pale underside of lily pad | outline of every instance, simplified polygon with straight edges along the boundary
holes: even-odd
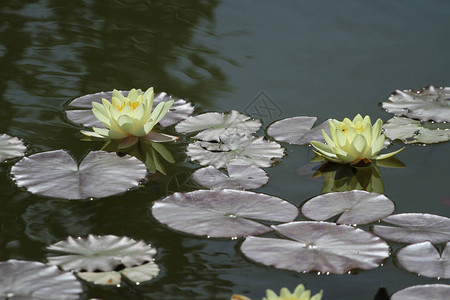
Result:
[[[382,221],[396,226],[375,225],[373,228],[373,232],[384,239],[402,243],[418,243],[426,241],[429,241],[434,244],[450,242],[450,219],[446,217],[431,214],[415,213],[404,213],[402,214],[392,215],[382,219]]]
[[[383,102],[382,106],[385,110],[398,116],[405,116],[409,118],[413,118],[425,121],[433,120],[437,122],[450,122],[450,87],[445,87],[441,88],[430,86],[419,91],[405,90],[397,90],[389,97],[389,101]]]
[[[391,296],[391,300],[422,300],[426,299],[441,300],[448,300],[448,296],[450,295],[450,285],[440,284],[428,284],[426,285],[418,285],[409,287],[402,290],[398,291]]]
[[[220,136],[224,134],[236,133],[243,134],[248,134],[255,133],[261,126],[261,121],[254,119],[252,119],[248,116],[233,110],[227,114],[215,112],[206,113],[196,116],[192,116],[176,125],[175,129],[181,133],[190,133],[200,131],[200,132],[192,138],[204,141],[220,141]]]
[[[80,110],[76,109],[72,110],[66,110],[66,115],[68,119],[74,123],[82,125],[86,127],[96,127],[103,128],[105,127],[94,115],[91,110],[92,108],[92,102],[102,103],[102,97],[110,101],[111,101],[112,95],[112,91],[108,92],[102,92],[86,95],[72,100],[69,104],[69,108],[83,108]],[[163,92],[162,92],[155,95],[153,106],[153,110],[159,103],[174,100],[173,104],[169,111],[159,123],[160,125],[165,127],[173,125],[177,123],[181,120],[187,119],[193,112],[194,108],[191,104],[182,99],[174,98]],[[119,91],[125,96],[127,96],[129,91]]]
[[[26,147],[21,140],[16,137],[13,137],[6,134],[2,134],[1,136],[0,134],[0,162],[1,162],[7,159],[17,157],[23,156],[26,150]]]
[[[450,129],[431,129],[424,127],[420,121],[402,117],[393,117],[384,124],[383,127],[386,137],[392,140],[398,139],[407,144],[418,143],[426,144],[435,143],[445,142],[450,140]]]
[[[39,262],[27,261],[23,261],[12,259],[0,263],[0,299],[39,299],[43,300],[52,299],[78,299],[83,290],[81,284],[73,274],[69,272],[64,272],[60,270],[55,266],[50,266]]]
[[[228,176],[212,166],[205,167],[197,170],[192,174],[192,178],[199,184],[210,189],[218,188],[222,189],[226,188],[235,189],[256,189],[267,183],[269,178],[265,171],[255,166],[235,164],[228,164],[226,165]]]
[[[270,125],[267,131],[268,134],[276,140],[280,142],[286,142],[291,144],[302,145],[308,145],[312,140],[316,141],[325,142],[322,133],[322,129],[329,135],[328,122],[332,119],[329,119],[324,122],[313,128],[314,125],[317,120],[317,117],[299,116],[297,117],[287,118],[276,122]]]
[[[203,166],[207,165],[211,165],[217,168],[223,168],[229,163],[235,163],[253,165],[260,167],[269,167],[278,159],[284,157],[284,149],[277,143],[266,140],[262,137],[255,137],[244,134],[225,134],[220,136],[221,143],[211,142],[197,141],[188,145],[186,152],[189,157]]]
[[[378,267],[389,255],[389,247],[387,243],[372,234],[357,228],[350,226],[324,222],[312,222],[302,221],[272,226],[276,232],[286,237],[288,239],[272,238],[247,237],[241,246],[242,252],[249,258],[267,266],[299,272],[317,271],[327,273],[343,274],[353,269],[372,269]]]
[[[399,250],[396,255],[396,258],[402,267],[411,272],[417,273],[423,276],[437,278],[443,278],[447,279],[450,278],[450,242],[447,243],[441,255],[435,246],[428,241],[425,242],[409,245]]]
[[[35,154],[24,158],[14,165],[11,170],[13,178],[18,186],[26,188],[29,192],[45,196],[72,199],[101,198],[127,191],[128,189],[138,185],[141,180],[146,177],[146,168],[144,164],[137,159],[128,155],[120,157],[114,153],[110,153],[103,151],[94,151],[89,153],[79,165],[70,154],[63,150],[56,150]]]
[[[330,193],[317,196],[311,199],[304,204],[301,209],[302,213],[307,217],[314,220],[327,220],[335,215],[342,214],[336,222],[339,224],[367,224],[376,221],[393,213],[395,207],[394,203],[383,194],[374,193],[358,190]]]
[[[90,272],[97,271],[112,271],[119,266],[129,267],[138,266],[145,262],[152,261],[157,251],[149,245],[142,241],[136,241],[127,237],[120,237],[112,235],[98,236],[90,235],[86,238],[78,238],[68,237],[66,240],[58,242],[47,247],[47,250],[61,254],[57,256],[49,256],[48,260],[50,264],[57,265],[64,270],[86,271]]]
[[[228,189],[221,189],[219,190],[200,190],[187,193],[175,193],[164,199],[155,203],[152,209],[152,213],[157,220],[171,228],[180,231],[196,235],[212,237],[238,237],[261,234],[272,230],[271,228],[254,220],[261,220],[275,222],[289,222],[295,219],[298,214],[298,210],[295,206],[284,200],[276,197],[258,193]]]

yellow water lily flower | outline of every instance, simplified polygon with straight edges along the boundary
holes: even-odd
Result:
[[[311,297],[311,291],[309,290],[305,290],[305,288],[303,284],[299,284],[295,289],[293,293],[292,293],[286,288],[285,287],[280,290],[280,296],[279,296],[273,291],[269,289],[266,292],[266,297],[263,297],[263,300],[321,300],[323,294],[323,290]]]
[[[119,138],[123,140],[118,148],[125,148],[134,144],[141,138],[156,142],[165,142],[178,139],[175,137],[152,131],[154,127],[168,112],[174,101],[160,102],[152,112],[154,96],[153,88],[150,88],[144,93],[139,89],[133,89],[125,96],[117,90],[113,90],[111,102],[104,98],[102,100],[102,104],[95,102],[92,103],[93,106],[92,111],[95,116],[106,128],[93,127],[94,132],[86,131],[81,131],[84,135],[115,140]]]
[[[313,151],[320,156],[328,160],[336,163],[353,165],[361,162],[365,163],[369,163],[373,160],[382,160],[393,156],[404,149],[404,147],[394,152],[378,155],[380,151],[384,146],[385,136],[382,132],[382,120],[378,119],[372,127],[370,116],[362,117],[359,113],[352,121],[346,117],[342,122],[334,119],[329,122],[330,137],[323,129],[322,134],[325,140],[326,144],[315,141],[311,141],[311,145],[318,151]]]

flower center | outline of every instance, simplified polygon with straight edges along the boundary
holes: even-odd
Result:
[[[120,112],[126,106],[132,107],[133,111],[137,108],[140,103],[140,102],[136,100],[137,101],[130,101],[129,99],[125,98],[122,103],[117,105],[117,108]]]

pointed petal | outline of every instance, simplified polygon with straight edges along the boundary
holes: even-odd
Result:
[[[112,98],[118,98],[118,100],[123,100],[124,97],[121,92],[115,89],[114,89],[112,93]]]
[[[380,155],[375,158],[375,160],[382,160],[393,156],[402,151],[405,147],[402,148],[396,151],[389,153]]]
[[[88,131],[82,130],[80,131],[83,135],[87,136],[99,138],[105,138],[105,136],[98,134],[99,133]]]
[[[327,156],[329,156],[333,157],[334,155],[334,154],[330,146],[317,141],[311,141],[310,144],[319,152]]]
[[[91,128],[95,131],[94,132],[104,137],[109,137],[109,130],[104,128],[101,128],[93,127]]]
[[[328,146],[333,147],[335,146],[335,144],[332,140],[322,128],[322,135],[325,141]]]
[[[161,133],[155,132],[156,131],[151,131],[146,135],[142,137],[148,140],[159,143],[164,142],[169,142],[177,140],[179,137],[169,135]]]
[[[378,154],[379,150],[380,152],[382,148],[383,149],[385,138],[384,134],[381,135],[380,134],[372,145],[371,150],[370,157],[372,157]]]

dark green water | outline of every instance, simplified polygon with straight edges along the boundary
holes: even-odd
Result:
[[[27,154],[66,148],[79,160],[90,150],[99,150],[101,143],[79,142],[81,128],[66,121],[63,114],[64,104],[70,99],[98,91],[150,87],[189,100],[196,106],[195,112],[239,110],[263,119],[265,127],[275,120],[301,115],[318,116],[321,122],[330,117],[340,119],[360,113],[387,120],[391,117],[378,106],[395,89],[419,89],[428,85],[449,86],[450,53],[449,20],[450,3],[443,1],[282,1],[84,1],[3,1],[0,10],[0,132],[20,137],[30,146]],[[150,214],[151,203],[174,191],[188,191],[189,185],[178,186],[177,179],[187,178],[198,165],[190,162],[184,154],[185,142],[168,147],[176,155],[177,163],[168,167],[168,176],[155,175],[145,187],[124,194],[90,202],[51,199],[30,194],[17,188],[9,179],[9,169],[15,160],[0,165],[0,260],[15,259],[45,261],[45,247],[70,235],[105,234],[122,235],[147,241],[158,249],[157,261],[162,271],[156,280],[138,286],[102,287],[85,284],[83,298],[122,299],[228,299],[234,292],[260,299],[266,288],[277,290],[284,286],[292,289],[301,282],[314,292],[324,289],[324,299],[372,299],[381,285],[391,293],[411,285],[449,281],[419,277],[398,267],[392,258],[387,259],[383,267],[350,275],[298,274],[257,265],[247,260],[239,250],[240,240],[209,240],[174,232],[160,225]],[[450,216],[450,190],[448,186],[449,148],[449,143],[423,147],[409,146],[397,156],[407,165],[402,169],[382,169],[386,193],[396,204],[396,212],[426,212]],[[265,170],[272,176],[269,183],[257,191],[283,198],[297,205],[320,193],[322,183],[297,174],[298,169],[309,162],[311,151],[306,147],[285,145],[288,155],[279,165]],[[257,111],[252,101],[263,91],[275,110],[271,114],[263,108]]]

